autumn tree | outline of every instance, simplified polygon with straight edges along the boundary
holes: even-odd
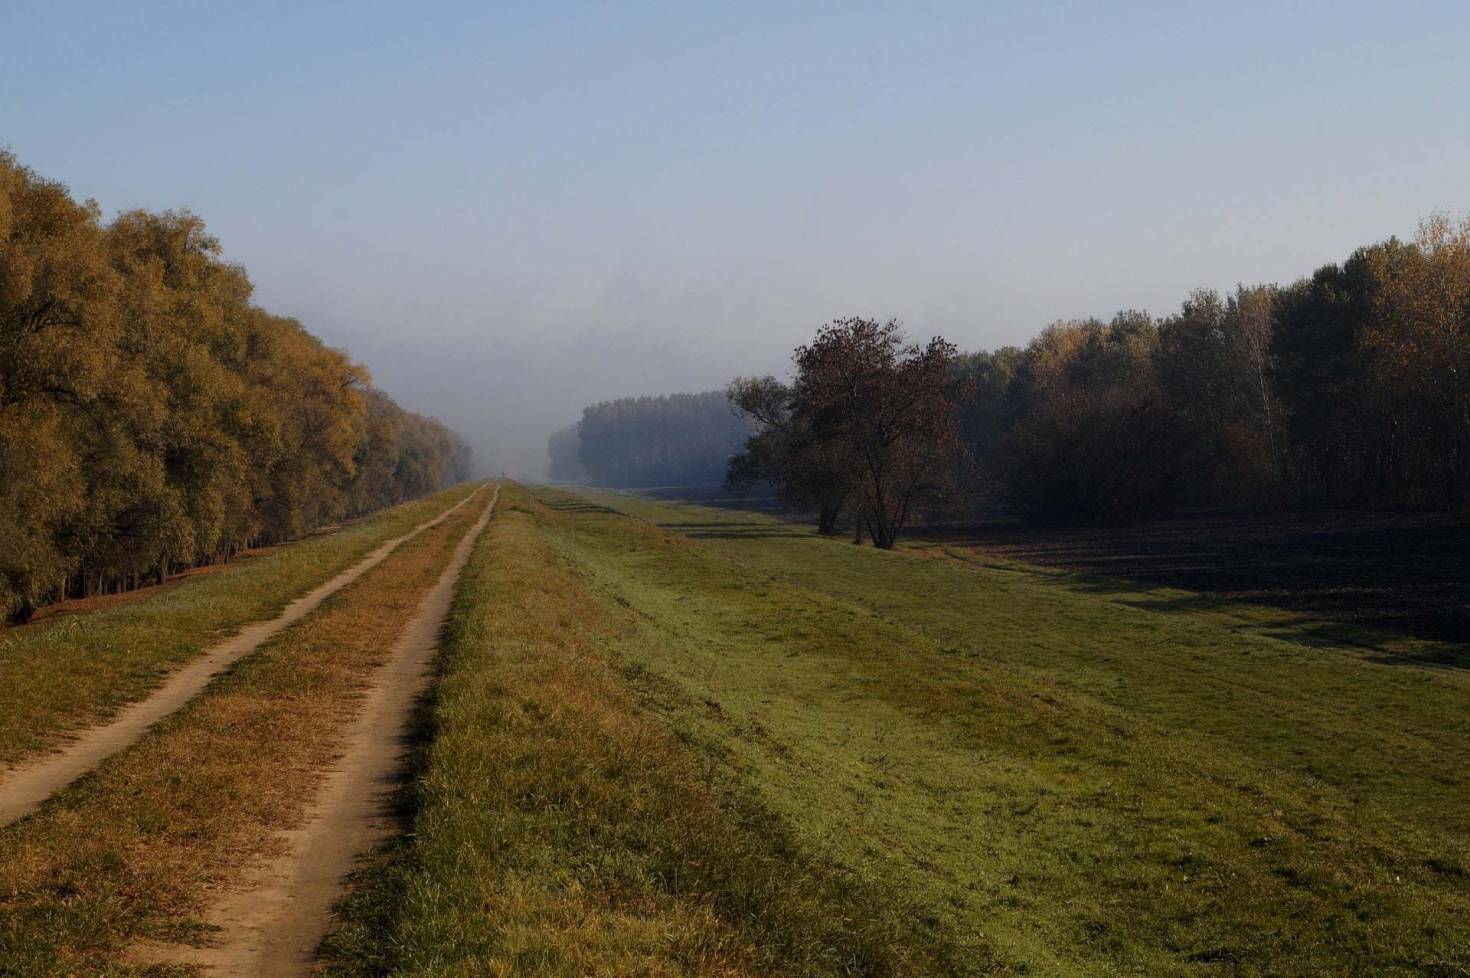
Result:
[[[116,281],[103,253],[97,206],[73,202],[64,187],[22,168],[12,156],[0,152],[0,611],[22,621],[56,589],[74,564],[63,538],[89,510],[86,490],[89,468],[84,443],[91,419],[102,406],[119,366],[112,307]]]
[[[965,383],[955,375],[955,347],[938,336],[925,345],[910,344],[898,322],[851,318],[832,322],[820,330],[812,343],[798,348],[794,356],[796,377],[791,396],[791,413],[832,456],[850,491],[855,514],[877,548],[891,549],[903,528],[922,510],[952,503],[956,492],[954,458],[963,450],[958,435],[958,388]]]
[[[1192,469],[1191,442],[1158,385],[1153,361],[1159,333],[1150,317],[1140,312],[1125,310],[1108,323],[1094,320],[1054,323],[1029,345],[1012,387],[1014,423],[1004,442],[1004,478],[1008,500],[1023,517],[1045,521],[1109,521],[1138,519],[1168,511],[1178,501],[1181,488]]]
[[[1189,489],[1196,501],[1210,505],[1257,505],[1278,500],[1284,484],[1286,445],[1272,349],[1277,288],[1269,286],[1241,287],[1223,299],[1213,290],[1198,290],[1185,301],[1179,313],[1160,322],[1153,358],[1160,390],[1187,429],[1196,462]]]
[[[1396,432],[1401,481],[1415,487],[1417,505],[1450,508],[1470,504],[1470,218],[1456,223],[1441,214],[1422,222],[1412,252],[1388,278],[1362,339],[1366,369]]]
[[[243,269],[225,262],[202,220],[187,212],[126,212],[104,227],[95,203],[75,203],[65,189],[0,154],[0,614],[23,621],[48,600],[134,587],[194,564],[227,558],[253,543],[291,539],[337,519],[424,493],[467,475],[469,449],[438,421],[410,414],[370,388],[367,371],[310,335],[299,323],[269,314],[252,303],[252,287]]]
[[[726,395],[734,409],[755,424],[755,431],[747,438],[743,450],[729,459],[725,481],[726,489],[742,495],[759,483],[775,488],[778,498],[799,511],[816,513],[818,532],[828,534],[835,532],[846,507],[855,495],[851,475],[839,442],[818,436],[812,427],[810,415],[794,413],[792,388],[770,376],[755,378],[738,378],[727,387]]]
[[[1005,440],[1015,420],[1011,390],[1025,356],[1023,351],[1014,347],[1004,347],[993,351],[981,351],[958,355],[955,366],[956,376],[963,382],[957,388],[960,437],[965,451],[956,458],[957,480],[975,514],[993,503],[1003,490],[1003,460]]]
[[[1416,248],[1395,239],[1356,250],[1345,262],[1321,267],[1311,277],[1282,290],[1277,305],[1272,349],[1288,438],[1288,470],[1294,496],[1301,504],[1317,506],[1376,506],[1407,495],[1401,486],[1399,421],[1375,381],[1366,337],[1383,311],[1391,283],[1420,258]]]

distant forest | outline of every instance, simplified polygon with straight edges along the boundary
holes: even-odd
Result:
[[[554,433],[549,440],[550,479],[561,482],[591,482],[602,485],[622,487],[674,486],[722,483],[729,458],[739,450],[753,430],[751,422],[737,415],[722,390],[702,393],[616,399],[586,407],[580,422]]]
[[[792,384],[752,377],[733,383],[728,395],[757,427],[745,451],[732,451],[731,486],[739,489],[767,481],[806,512],[832,508],[812,492],[835,493],[849,523],[875,507],[929,517],[966,518],[1000,502],[1025,519],[1050,522],[1140,521],[1186,510],[1315,507],[1470,510],[1470,224],[1437,217],[1424,222],[1414,242],[1391,240],[1365,247],[1291,285],[1242,286],[1227,295],[1197,290],[1173,314],[1157,319],[1141,311],[1051,325],[1025,347],[961,354],[948,345],[910,346],[897,324],[845,319],[823,329],[811,346],[798,351]],[[644,478],[657,459],[719,455],[739,429],[711,404],[678,427],[609,422],[663,399],[628,400],[589,409],[579,431],[559,433],[552,455],[566,460],[575,441],[588,478],[613,485],[710,479],[713,461],[686,475],[675,465]],[[882,469],[890,479],[897,465],[914,478],[907,486],[865,484],[858,472]]]
[[[975,383],[960,409],[962,435],[985,489],[993,488],[1023,516],[1045,520],[1145,520],[1186,508],[1232,509],[1294,506],[1464,511],[1470,504],[1470,223],[1427,220],[1413,243],[1394,239],[1366,247],[1292,285],[1240,287],[1227,296],[1197,290],[1175,314],[1156,321],[1140,312],[1121,312],[1108,321],[1055,323],[1025,347],[961,357],[956,366]]]
[[[39,606],[60,598],[114,591],[161,579],[181,568],[230,558],[242,548],[292,539],[336,521],[428,493],[469,475],[469,448],[438,421],[405,411],[372,385],[365,369],[313,337],[295,320],[272,315],[251,303],[252,287],[244,269],[220,260],[218,244],[190,212],[129,212],[104,225],[97,204],[74,202],[65,186],[42,178],[0,152],[0,613],[24,621]]]

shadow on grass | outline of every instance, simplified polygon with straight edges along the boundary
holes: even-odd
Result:
[[[683,522],[659,523],[661,527],[695,539],[716,539],[739,540],[778,538],[811,538],[812,534],[797,528],[764,522],[687,521]]]
[[[547,507],[561,513],[584,514],[625,515],[620,511],[610,507],[594,503],[579,498],[562,500],[552,499],[542,501]]]
[[[1211,609],[1236,604],[1271,606],[1322,624],[1337,622],[1344,633],[1390,633],[1467,647],[1465,654],[1448,656],[1455,661],[1470,657],[1470,518],[1443,514],[1313,511],[1292,513],[1185,517],[1135,526],[1039,527],[1001,520],[964,526],[922,528],[910,536],[915,542],[966,551],[975,558],[994,558],[1082,575],[1080,586],[1124,593],[1162,587],[1197,593],[1201,599],[1180,598],[1175,610]],[[1163,604],[1148,598],[1155,610],[1171,610]]]
[[[1455,670],[1470,670],[1470,645],[1454,645],[1421,654],[1398,653],[1382,647],[1375,639],[1371,629],[1349,623],[1325,621],[1315,614],[1311,591],[1287,596],[1247,592],[1228,594],[1157,594],[1158,585],[1143,581],[1075,573],[1052,573],[1049,577],[1070,591],[1114,599],[1125,605],[1154,613],[1181,614],[1221,612],[1248,605],[1268,606],[1297,613],[1274,621],[1240,626],[1280,640],[1315,648],[1356,650],[1376,664]]]

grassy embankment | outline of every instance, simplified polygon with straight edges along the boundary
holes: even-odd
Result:
[[[228,569],[192,579],[135,602],[79,615],[64,614],[17,630],[0,629],[0,765],[55,742],[65,731],[106,718],[122,706],[143,696],[174,668],[247,623],[272,617],[294,598],[349,567],[383,542],[401,535],[462,499],[473,487],[459,486],[425,499],[397,506],[336,531],[280,547]]]
[[[0,973],[12,978],[64,975],[176,974],[186,969],[149,967],[139,943],[189,941],[205,936],[201,920],[211,889],[239,878],[255,860],[280,845],[277,832],[299,821],[374,668],[382,662],[424,593],[444,570],[455,545],[490,501],[487,495],[397,549],[381,564],[325,601],[320,608],[237,665],[191,704],[161,723],[138,743],[106,761],[96,771],[59,793],[37,814],[0,831]]]
[[[979,962],[965,958],[899,897],[803,850],[787,826],[735,784],[717,757],[685,742],[644,706],[607,648],[642,634],[637,615],[586,586],[578,555],[557,535],[564,517],[533,502],[521,487],[506,487],[499,512],[466,572],[449,625],[436,698],[423,715],[427,740],[412,804],[412,833],[363,881],[348,906],[347,923],[330,940],[327,974],[444,976],[621,975],[945,975],[970,973]]]
[[[713,937],[733,919],[758,949],[773,936],[807,947],[810,922],[844,915],[808,878],[838,880],[873,909],[836,929],[859,936],[881,933],[892,955],[957,946],[975,971],[1055,975],[1458,975],[1470,970],[1470,783],[1462,764],[1470,743],[1467,673],[1373,660],[1357,649],[1323,646],[1319,623],[1290,621],[1279,610],[1211,607],[1116,582],[853,548],[765,518],[595,493],[614,512],[565,493],[541,491],[546,506],[520,506],[499,537],[509,567],[478,565],[449,660],[414,831],[417,839],[357,902],[360,927],[340,934],[341,974],[384,956],[408,975],[464,975],[491,961],[505,973],[577,974],[602,965],[648,971],[802,971],[806,963],[742,957],[740,940]],[[909,920],[932,919],[941,938],[887,924],[899,894],[920,906]],[[776,840],[780,859],[761,857],[763,840]]]

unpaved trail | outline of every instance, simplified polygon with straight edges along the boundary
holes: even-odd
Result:
[[[113,719],[86,730],[58,750],[21,760],[8,771],[0,771],[0,828],[36,810],[48,797],[94,768],[102,760],[137,741],[149,727],[182,707],[203,690],[216,675],[316,609],[323,601],[383,561],[395,548],[439,523],[478,496],[482,489],[476,489],[469,496],[407,533],[382,544],[351,567],[290,603],[277,618],[246,625],[238,634],[218,644],[175,672],[149,696],[122,709]]]
[[[310,973],[318,946],[330,927],[332,908],[359,856],[387,836],[393,827],[388,801],[403,762],[405,741],[415,702],[428,686],[432,661],[460,574],[498,502],[499,486],[483,514],[459,542],[447,567],[421,603],[384,664],[374,676],[357,715],[347,732],[342,754],[329,771],[300,828],[283,834],[283,853],[262,866],[242,887],[222,895],[207,917],[221,928],[212,946],[204,948],[169,948],[150,960],[203,965],[216,978],[299,978]]]

